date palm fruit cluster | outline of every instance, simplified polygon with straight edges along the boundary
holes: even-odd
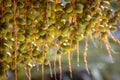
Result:
[[[0,78],[3,78],[6,74],[7,70],[11,68],[11,69],[16,71],[16,65],[22,65],[23,67],[30,68],[40,64],[44,65],[44,64],[48,65],[50,61],[48,59],[47,55],[50,54],[50,49],[55,50],[51,52],[59,55],[70,52],[76,50],[77,42],[78,42],[84,39],[85,40],[90,36],[97,39],[102,41],[106,41],[108,34],[108,32],[114,31],[118,30],[114,27],[111,25],[115,25],[117,20],[119,20],[120,16],[120,10],[114,11],[108,7],[110,7],[110,2],[113,0],[65,0],[66,3],[64,5],[61,1],[57,2],[59,0],[5,0],[0,0]]]

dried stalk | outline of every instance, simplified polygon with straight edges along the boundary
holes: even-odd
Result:
[[[56,4],[59,3],[59,0],[55,0]]]
[[[59,63],[59,67],[60,73],[60,80],[62,80],[62,68],[61,59],[61,55],[59,55],[58,59]]]
[[[43,57],[42,66],[42,80],[44,80],[44,59]]]
[[[17,8],[15,8],[14,11],[14,17],[13,15],[14,23],[14,52],[13,56],[14,56],[13,60],[14,68],[14,74],[15,80],[17,80],[17,66],[16,61],[17,57],[16,53],[17,55],[17,23],[16,19],[17,15],[16,12],[17,14]],[[15,0],[14,1],[14,3],[12,4],[16,4]]]
[[[43,43],[42,49],[43,47],[42,56],[43,54],[42,63],[42,80],[44,80],[44,66],[45,54],[44,50],[45,44]]]
[[[31,80],[31,70],[32,69],[28,68],[28,79]]]
[[[56,75],[56,56],[57,50],[55,48],[54,57],[54,76],[55,80],[57,80]],[[55,4],[59,3],[59,0],[55,0]],[[56,19],[56,12],[54,12],[54,15]],[[55,43],[56,45],[56,41],[55,39]],[[56,25],[55,26],[56,28]]]
[[[53,76],[51,65],[50,61],[49,60],[49,65],[50,71],[51,79]]]
[[[110,60],[113,64],[113,59],[111,54],[109,42],[107,38],[106,37],[106,41],[105,39],[104,42],[106,46],[106,48],[108,52],[110,59]]]
[[[48,11],[48,0],[46,0],[46,24],[48,27],[48,15],[47,17]]]
[[[53,74],[51,65],[50,61],[52,53],[51,54],[52,50],[50,47],[50,54],[48,60],[49,58],[49,66],[51,78],[53,77]]]
[[[68,55],[68,63],[70,75],[71,80],[72,78],[72,72],[71,59],[71,52],[69,50]]]
[[[55,50],[54,55],[54,72],[55,80],[57,80],[56,75],[56,54],[57,50]]]
[[[119,0],[116,0],[116,2],[118,6],[119,10],[120,9],[120,5]]]
[[[80,55],[79,54],[79,41],[77,41],[77,66],[79,67],[80,66],[79,63],[80,62],[79,59]]]
[[[28,68],[28,79],[31,80],[31,70],[32,69]],[[30,57],[32,57],[32,41],[30,44]]]
[[[26,76],[29,78],[29,75],[26,67],[24,67]]]
[[[68,55],[68,64],[70,75],[71,80],[72,78],[72,71],[71,58],[71,52],[69,50]],[[68,27],[70,31],[70,25],[72,21],[72,17],[70,15],[69,18],[69,24]],[[71,40],[70,47],[72,44],[72,38]],[[68,35],[68,38],[70,38],[70,35]]]
[[[108,32],[113,41],[119,44],[120,46],[120,41],[110,32]]]
[[[87,39],[85,39],[85,43],[84,54],[84,62],[87,73],[90,74],[88,67],[87,59],[87,55],[88,43]]]

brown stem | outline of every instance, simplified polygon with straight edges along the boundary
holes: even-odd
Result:
[[[59,0],[55,0],[56,4],[59,3]]]
[[[14,67],[14,74],[15,80],[17,80],[17,65],[16,67],[17,63],[16,65],[17,54],[16,56],[17,52],[17,24],[16,20],[17,14],[16,15],[17,9],[16,7],[14,10],[14,17],[13,15],[14,23],[14,55],[13,53],[14,57],[13,61]],[[16,3],[15,0],[14,1],[14,5]]]
[[[31,80],[31,70],[32,69],[28,68],[28,79]]]
[[[51,79],[53,76],[51,65],[50,61],[49,60],[49,65],[50,71]]]
[[[56,56],[57,50],[55,48],[54,55],[54,76],[55,80],[57,80],[56,75]],[[55,4],[59,3],[59,0],[55,0]],[[56,21],[56,12],[54,12],[55,19]],[[55,29],[57,27],[55,24]],[[55,43],[56,45],[56,41],[55,39]]]
[[[71,4],[73,7],[74,9],[75,5],[75,0],[71,0]]]
[[[47,17],[48,11],[48,0],[46,0],[46,24],[48,27],[48,15]]]
[[[31,70],[32,69],[28,68],[28,79],[31,80]],[[32,58],[32,41],[30,44],[30,58]],[[28,63],[27,62],[27,64],[28,64]]]
[[[86,38],[85,42],[84,55],[84,62],[87,73],[90,74],[88,67],[87,58],[87,54],[88,42]]]
[[[120,42],[110,31],[108,32],[113,41],[119,44],[120,46]]]
[[[80,63],[79,58],[80,57],[79,53],[80,55],[79,50],[79,41],[77,41],[77,65],[79,68],[79,61]]]
[[[55,80],[57,80],[56,75],[56,54],[57,50],[55,50],[54,55],[54,72]]]
[[[72,78],[72,71],[71,58],[71,52],[69,50],[68,55],[68,63],[70,75],[71,80]]]
[[[58,59],[59,63],[59,67],[60,73],[60,80],[62,80],[62,66],[61,59],[61,55],[59,55]]]
[[[45,43],[43,43],[42,49],[43,47],[42,56],[43,54],[42,63],[42,80],[44,80],[44,66],[45,54],[45,50],[44,52],[45,47]]]
[[[108,52],[110,59],[110,60],[113,64],[113,59],[111,54],[109,42],[107,38],[106,37],[106,41],[105,39],[104,42],[106,46],[106,48]]]
[[[68,54],[68,64],[70,75],[71,80],[72,78],[72,71],[71,58],[71,51],[69,51]],[[72,18],[73,17],[69,16],[69,25],[68,26],[70,31],[70,23],[71,25]],[[72,40],[71,38],[70,46],[71,48],[72,42],[73,38]],[[68,38],[70,38],[70,34],[69,33]]]
[[[43,57],[42,68],[42,80],[44,80],[44,59]]]
[[[119,10],[120,9],[120,5],[119,0],[116,0],[116,2],[118,6]]]
[[[0,14],[2,14],[3,17],[4,13],[4,4],[2,3],[0,3],[0,11],[1,9]],[[1,36],[0,39],[0,45],[2,45],[2,41],[3,41]],[[0,50],[0,55],[2,51],[1,52],[1,47]],[[0,25],[1,27],[1,22]],[[0,33],[1,35],[1,31]]]

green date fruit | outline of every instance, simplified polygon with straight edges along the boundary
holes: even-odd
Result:
[[[110,31],[116,32],[117,30],[117,28],[116,27],[112,27],[111,26]]]
[[[5,19],[9,21],[9,20],[13,18],[13,14],[11,12],[7,12],[7,14],[6,12],[4,16],[5,18]]]
[[[19,33],[17,37],[19,41],[24,41],[25,40],[25,36],[21,34],[20,35]]]
[[[76,8],[75,9],[76,13],[80,13],[78,14],[83,13],[83,11],[84,5],[80,3],[78,3],[77,5],[76,3]]]
[[[65,12],[67,13],[71,13],[73,10],[73,6],[69,3],[67,3],[65,8],[64,9]]]

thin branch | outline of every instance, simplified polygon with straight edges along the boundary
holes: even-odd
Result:
[[[108,32],[113,41],[119,44],[120,46],[120,41],[110,32]]]
[[[59,55],[58,59],[59,63],[59,67],[60,73],[60,80],[62,80],[62,66],[61,59],[61,55]]]
[[[87,39],[85,39],[85,43],[84,54],[84,62],[87,73],[90,74],[88,67],[87,59],[87,55],[88,43]]]
[[[57,80],[56,75],[56,54],[57,50],[55,50],[54,55],[54,72],[55,80]]]
[[[17,56],[17,23],[16,19],[17,15],[16,12],[17,14],[17,8],[14,8],[14,17],[13,15],[14,23],[14,55],[13,53],[14,57],[13,61],[14,65],[14,70],[15,68],[14,73],[15,80],[17,80],[17,66],[16,62]],[[16,4],[15,0],[14,1],[13,5],[14,4]]]
[[[49,62],[50,73],[52,79],[53,76],[52,69],[50,61]]]
[[[106,41],[105,39],[104,42],[106,46],[106,48],[108,52],[110,59],[110,60],[113,64],[113,59],[111,54],[109,42],[107,38],[106,37]]]
[[[68,63],[70,75],[71,80],[72,78],[72,71],[71,58],[71,52],[69,50],[68,55]]]
[[[28,68],[28,79],[31,80],[31,70],[32,69]]]
[[[80,61],[79,56],[80,58],[79,52],[80,54],[79,49],[79,41],[77,41],[77,66],[79,67],[80,66],[79,63],[80,62],[79,59]]]
[[[43,54],[42,61],[42,80],[44,80],[44,63],[45,57],[45,53],[44,48],[45,50],[45,44],[43,43],[42,49],[43,47],[42,56]]]

